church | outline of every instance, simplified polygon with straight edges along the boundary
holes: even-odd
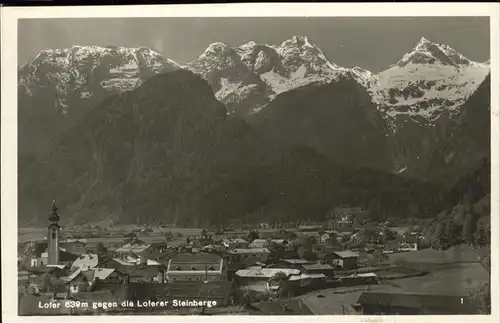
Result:
[[[36,244],[34,253],[31,258],[30,265],[38,268],[50,266],[64,266],[71,267],[73,263],[78,257],[78,255],[69,252],[61,247],[61,235],[60,237],[61,226],[59,225],[60,217],[58,213],[58,209],[54,199],[52,208],[52,212],[49,216],[48,232],[47,237],[47,241],[41,242]]]

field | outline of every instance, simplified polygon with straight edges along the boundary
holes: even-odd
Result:
[[[446,251],[424,250],[416,252],[411,252],[388,255],[392,261],[399,258],[403,265],[413,269],[430,271],[427,275],[415,277],[382,281],[380,285],[343,287],[310,292],[300,297],[314,313],[320,315],[347,314],[352,310],[351,305],[356,303],[362,293],[366,291],[373,291],[395,293],[412,293],[466,296],[471,292],[476,292],[480,284],[489,280],[490,273],[478,262],[478,255],[489,251],[485,249],[473,249],[467,246],[458,246]]]
[[[445,251],[441,251],[430,249],[426,249],[414,252],[409,252],[389,254],[388,253],[389,261],[394,263],[398,261],[410,263],[427,263],[431,264],[465,262],[474,262],[478,261],[478,257],[481,255],[489,254],[489,249],[485,248],[473,249],[472,247],[464,245],[455,246]]]
[[[101,241],[106,247],[120,243],[124,241],[124,235],[134,231],[138,238],[147,243],[161,242],[165,241],[165,234],[170,231],[175,239],[168,242],[171,245],[177,245],[186,241],[186,237],[200,236],[202,229],[198,228],[154,228],[153,231],[148,233],[138,232],[142,227],[131,225],[124,225],[122,226],[115,226],[102,229],[96,228],[66,228],[62,230],[62,235],[69,238],[79,237],[86,240],[88,244],[96,244]],[[18,233],[18,242],[22,243],[30,241],[39,241],[44,240],[47,235],[47,228],[19,228]],[[226,236],[242,236],[244,237],[248,235],[248,231],[243,231],[225,231]],[[259,230],[262,232],[271,232],[275,230]],[[88,236],[89,233],[95,236]]]

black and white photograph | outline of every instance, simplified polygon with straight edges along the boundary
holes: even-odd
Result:
[[[17,18],[17,42],[11,45],[17,64],[2,57],[2,64],[11,66],[13,106],[2,103],[2,142],[9,140],[13,147],[11,182],[4,178],[4,147],[2,143],[2,222],[9,216],[16,226],[2,227],[2,248],[17,249],[17,282],[10,276],[9,298],[17,298],[17,316],[222,315],[280,316],[289,315],[389,316],[422,315],[488,315],[492,321],[498,277],[492,282],[492,263],[498,273],[498,227],[498,195],[497,182],[498,157],[492,155],[492,147],[499,144],[492,114],[498,124],[498,103],[492,100],[492,78],[498,87],[498,57],[493,57],[491,16],[410,16],[401,11],[401,16],[293,16],[201,16]],[[5,110],[14,110],[9,139],[4,138]]]

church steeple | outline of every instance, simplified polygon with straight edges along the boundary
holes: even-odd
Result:
[[[60,217],[58,213],[58,209],[56,205],[56,201],[53,200],[52,212],[49,217],[48,234],[48,264],[53,265],[59,265],[59,253],[60,227],[59,223]]]
[[[52,212],[50,216],[49,215],[49,220],[50,224],[48,225],[56,224],[57,226],[60,219],[58,212],[58,209],[56,205],[56,200],[54,199],[53,201]]]

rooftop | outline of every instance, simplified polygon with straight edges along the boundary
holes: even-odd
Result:
[[[359,254],[355,252],[348,250],[344,250],[346,251],[337,251],[333,253],[342,258],[350,258],[359,257]]]
[[[175,255],[171,258],[171,264],[219,264],[222,259],[220,255],[212,253],[200,253],[194,254],[186,253],[182,254],[183,253]]]
[[[234,249],[228,250],[228,253],[233,254],[246,254],[263,253],[270,253],[269,249],[267,248],[257,248],[239,249],[238,248]]]
[[[240,277],[255,278],[260,277],[265,278],[269,278],[273,277],[276,273],[281,272],[286,273],[284,274],[288,276],[293,275],[300,275],[300,270],[296,269],[271,268],[270,268],[251,267],[253,268],[241,269],[236,272],[236,275]]]
[[[102,280],[106,279],[109,275],[115,271],[115,269],[113,268],[94,268],[94,277],[98,279]]]
[[[316,263],[314,264],[303,264],[302,267],[307,270],[333,270],[333,268],[331,265],[327,264],[322,264]]]
[[[295,264],[306,264],[310,263],[310,261],[303,259],[283,259],[283,261],[288,263]]]
[[[86,268],[92,268],[96,267],[99,261],[99,258],[97,254],[83,254],[79,256],[75,256],[77,257],[75,261],[73,262],[72,267],[81,268],[85,267]]]

